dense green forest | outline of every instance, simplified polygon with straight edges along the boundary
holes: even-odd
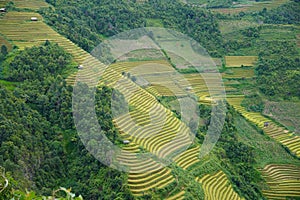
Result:
[[[265,23],[270,24],[299,24],[300,12],[299,1],[297,0],[295,0],[282,5],[275,9],[271,10],[264,9],[261,11],[257,13],[253,14],[253,16],[254,16],[261,20]]]
[[[28,49],[16,54],[10,63],[2,68],[6,80],[17,82],[17,86],[13,91],[7,90],[5,86],[1,86],[1,123],[1,150],[0,163],[15,181],[14,189],[20,189],[25,188],[38,191],[39,194],[51,195],[53,190],[59,186],[70,187],[87,199],[96,199],[100,196],[104,199],[112,199],[121,198],[132,199],[131,194],[127,187],[121,184],[126,182],[126,174],[105,167],[86,151],[75,130],[72,113],[72,87],[67,85],[61,75],[74,67],[71,56],[60,47],[47,41],[45,45]],[[114,129],[110,119],[102,116],[109,115],[111,89],[105,87],[97,89],[99,118],[103,122],[108,121],[106,130],[110,131]],[[9,199],[11,194],[7,193],[5,197],[1,196],[1,199]]]
[[[299,68],[300,62],[299,58],[294,58],[284,57],[278,54],[278,57],[270,59],[262,57],[260,58],[257,70],[258,76],[258,83],[260,88],[262,92],[270,96],[279,98],[290,99],[293,97],[300,97],[300,90],[299,92],[300,84],[300,73]]]

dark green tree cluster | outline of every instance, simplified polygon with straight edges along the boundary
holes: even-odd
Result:
[[[300,73],[299,69],[300,63],[300,59],[292,57],[286,57],[278,55],[278,57],[274,57],[270,58],[266,57],[260,57],[257,68],[257,72],[258,76],[257,80],[259,87],[263,93],[270,96],[274,98],[283,99],[290,99],[293,97],[300,97],[300,90],[299,92],[300,84]]]
[[[252,27],[245,29],[244,29],[241,31],[243,35],[247,37],[251,37],[255,38],[259,37],[261,27],[260,26],[258,27]]]
[[[8,68],[7,75],[7,80],[11,81],[15,81],[17,82],[27,80],[37,80],[42,81],[50,75],[55,76],[59,74],[62,74],[62,70],[68,66],[66,65],[71,63],[71,55],[67,53],[60,47],[56,44],[50,44],[48,41],[44,46],[32,47],[30,51],[26,50],[22,52],[22,54],[16,56],[13,61]]]
[[[178,2],[169,0],[151,0],[149,2],[153,11],[149,17],[150,18],[154,18],[163,20],[164,27],[174,29],[185,34],[186,34],[195,40],[201,45],[208,50],[211,56],[219,57],[223,51],[223,42],[216,18],[210,12],[205,9],[201,8],[188,6]]]
[[[299,54],[298,50],[297,52],[297,47],[295,43],[296,42],[285,40],[281,41],[275,40],[274,41],[262,40],[263,41],[257,40],[254,45],[256,46],[261,45],[258,49],[258,56],[264,59],[274,58],[283,57],[294,57],[296,58]]]
[[[7,55],[8,54],[8,50],[6,45],[2,45],[1,47],[0,56],[0,61],[3,61]]]
[[[132,199],[132,195],[126,185],[127,179],[126,175],[103,165],[90,154],[82,143],[75,130],[72,113],[72,87],[68,86],[60,74],[72,67],[71,57],[55,44],[48,43],[42,46],[26,49],[17,55],[5,68],[9,68],[14,75],[6,74],[7,80],[20,81],[14,91],[8,90],[4,85],[0,85],[0,161],[0,166],[4,167],[8,173],[12,174],[12,178],[16,180],[12,188],[21,190],[25,188],[35,190],[44,195],[51,195],[53,190],[61,186],[71,188],[86,199]],[[115,134],[111,118],[106,117],[111,115],[110,104],[110,98],[111,88],[97,88],[96,93],[99,97],[97,102],[98,120],[105,125],[104,134]]]
[[[143,9],[133,2],[131,1],[108,1],[110,0],[98,1],[94,0],[90,1],[78,0],[80,1],[64,1],[48,0],[46,1],[54,6],[56,10],[46,9],[42,11],[43,15],[46,17],[48,24],[56,28],[60,33],[64,35],[87,51],[91,51],[96,46],[100,43],[102,38],[114,35],[122,31],[145,26],[145,19],[143,15]]]
[[[165,0],[153,0],[143,3],[136,3],[133,1],[127,1],[123,0],[119,1],[98,1],[94,0],[90,1],[63,1],[47,0],[50,4],[54,5],[55,10],[49,9],[44,9],[41,12],[46,19],[48,24],[54,27],[57,31],[66,36],[84,49],[89,51],[99,44],[103,38],[114,35],[120,32],[136,28],[145,27],[148,19],[156,19],[161,20],[165,28],[171,28],[177,30],[186,34],[193,38],[206,48],[214,56],[221,56],[220,52],[222,52],[223,46],[222,38],[216,20],[212,14],[203,8],[193,7],[183,4],[177,1]]]
[[[223,166],[229,171],[230,175],[230,179],[235,186],[236,190],[241,191],[242,195],[247,199],[263,199],[263,197],[259,186],[262,181],[262,178],[260,174],[255,168],[254,166],[256,162],[254,158],[254,153],[255,149],[239,140],[237,135],[236,128],[234,124],[234,115],[236,115],[235,111],[231,107],[226,116],[225,122],[221,136],[217,144],[217,146],[221,147],[225,152],[219,154]]]
[[[250,94],[252,95],[247,95],[245,99],[242,101],[241,105],[244,107],[249,111],[260,112],[262,112],[264,108],[264,103],[262,97],[261,97],[257,94]]]
[[[261,20],[265,23],[274,24],[298,24],[300,23],[299,18],[300,20],[300,2],[296,0],[295,0],[282,5],[277,8],[270,10],[264,9],[258,13],[252,15]]]

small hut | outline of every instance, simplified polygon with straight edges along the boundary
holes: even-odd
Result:
[[[264,122],[264,127],[268,127],[269,126],[269,122]]]
[[[6,8],[0,8],[0,12],[6,12]]]
[[[80,70],[84,68],[83,65],[79,65],[78,68]]]
[[[31,21],[38,21],[38,18],[36,17],[31,17]]]
[[[188,91],[192,90],[192,87],[190,86],[188,87],[186,87],[187,92]]]
[[[123,140],[123,144],[129,144],[131,142],[128,140]]]

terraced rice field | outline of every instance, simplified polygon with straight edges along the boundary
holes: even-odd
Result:
[[[226,72],[222,74],[222,77],[228,79],[235,79],[250,78],[254,77],[255,73],[254,75],[254,68],[231,68],[233,69],[229,69],[225,71]]]
[[[117,158],[120,163],[126,165],[124,166],[130,167],[130,172],[128,175],[128,184],[132,192],[136,196],[141,196],[147,194],[148,191],[155,188],[159,189],[164,187],[171,183],[175,180],[172,174],[170,169],[160,166],[160,164],[153,160],[148,158],[142,159],[138,158],[136,153],[140,153],[139,146],[133,143],[132,143],[127,146],[123,147],[121,154]]]
[[[107,68],[102,77],[100,84],[105,84],[115,88],[122,92],[127,99],[130,105],[134,106],[135,110],[127,114],[113,120],[119,129],[123,138],[131,141],[130,146],[124,147],[121,155],[117,158],[119,162],[129,168],[128,183],[129,186],[134,195],[139,196],[146,194],[151,190],[155,188],[162,188],[173,182],[174,178],[169,169],[162,166],[156,161],[149,159],[144,160],[138,159],[137,155],[130,153],[131,152],[139,153],[139,146],[140,146],[159,157],[165,157],[177,149],[190,144],[190,142],[187,129],[183,130],[178,128],[180,121],[170,115],[171,113],[158,103],[155,98],[131,81],[130,79],[123,76],[109,67]],[[98,67],[102,69],[102,64],[97,60],[92,57],[83,62],[84,69],[80,71],[79,76],[80,74],[79,80],[81,77],[86,81],[93,80],[90,84],[94,84],[97,79],[93,69]],[[165,124],[161,123],[152,123],[161,118],[162,117],[161,113],[167,113],[167,119]],[[162,128],[158,135],[150,136],[154,129],[155,130]],[[155,113],[158,115],[151,115],[154,121],[150,121],[148,110],[150,113]],[[168,146],[168,143],[174,138],[174,144]],[[87,57],[83,55],[83,60]],[[146,133],[148,137],[143,137]],[[175,139],[177,133],[179,137]],[[176,128],[173,128],[173,123]],[[149,110],[153,108],[152,112]],[[179,130],[175,131],[177,127]]]
[[[300,117],[300,103],[294,102],[275,102],[269,101],[265,103],[265,107],[263,113],[264,114],[272,118],[288,127],[291,127],[296,134],[300,135],[300,123],[299,125]]]
[[[7,0],[0,0],[0,7],[5,7],[5,6],[7,2]]]
[[[119,129],[121,130],[126,137],[130,138],[130,140],[145,148],[147,150],[160,158],[165,158],[172,154],[172,152],[178,151],[181,148],[189,146],[191,143],[190,133],[188,128],[178,119],[174,117],[172,112],[161,105],[157,101],[154,96],[151,95],[127,79],[122,79],[119,83],[115,88],[122,92],[128,101],[130,105],[134,106],[137,110],[141,110],[146,113],[150,114],[152,119],[151,123],[145,125],[137,127],[137,123],[133,120],[131,120],[131,113],[118,117],[120,118],[113,119]]]
[[[291,199],[295,198],[296,197],[300,198],[300,168],[299,166],[289,165],[267,165],[261,171],[263,176],[266,181],[269,188],[262,191],[265,196],[269,199],[286,199],[287,197],[291,197]]]
[[[199,162],[200,162],[199,155],[199,153],[200,147],[194,147],[196,148],[192,148],[186,151],[181,154],[175,159],[175,163],[179,166],[184,169],[186,169]]]
[[[116,125],[120,131],[122,136],[155,155],[160,158],[164,158],[183,147],[184,147],[191,143],[185,138],[188,134],[188,129],[181,125],[181,121],[173,117],[172,113],[167,110],[159,104],[156,100],[156,98],[148,93],[125,76],[120,75],[121,73],[130,71],[130,75],[139,76],[137,65],[145,64],[145,62],[140,62],[135,64],[122,62],[114,64],[109,67],[104,74],[102,81],[123,93],[129,104],[135,107],[136,109],[127,114],[114,119]],[[174,181],[168,169],[162,168],[155,171],[155,168],[159,168],[154,162],[150,161],[145,162],[145,164],[139,163],[130,157],[134,170],[147,170],[144,172],[137,174],[130,172],[129,177],[129,185],[134,194],[138,196],[145,194],[150,190],[155,187],[157,182],[159,189]],[[200,162],[198,157],[199,151],[199,146],[187,150],[180,154],[175,159],[175,163],[183,169],[190,170]],[[184,192],[180,192],[169,199],[183,199]],[[152,79],[150,72],[141,74],[148,80]],[[169,74],[169,70],[162,71],[156,73]],[[118,72],[119,76],[113,76],[114,72]],[[180,139],[174,139],[176,134]],[[147,173],[146,171],[150,171],[153,169],[153,172]],[[167,116],[162,116],[164,112]],[[133,72],[134,67],[137,71]],[[171,141],[171,145],[167,144]],[[165,118],[165,121],[160,120]],[[157,181],[152,181],[153,179]]]
[[[257,56],[225,56],[225,61],[226,67],[241,67],[242,65],[245,66],[254,66],[254,65],[257,60]]]
[[[186,88],[191,87],[191,91],[199,97],[199,101],[206,101],[210,103],[210,93],[209,95],[207,84],[206,86],[205,81],[203,78],[200,74],[188,74],[184,75],[187,80],[189,84],[190,85],[185,85],[184,83],[180,83]]]
[[[99,79],[105,68],[105,66],[96,59],[73,43],[69,40],[61,36],[52,29],[42,22],[42,19],[40,15],[36,13],[18,12],[8,12],[1,21],[1,24],[5,24],[4,28],[0,30],[1,33],[5,35],[21,48],[29,47],[43,43],[47,40],[49,40],[57,43],[74,56],[74,58],[78,63],[83,64],[84,68],[77,74],[70,76],[67,80],[69,84],[73,84],[75,79],[83,81],[90,85],[97,85]],[[149,159],[143,163],[134,155],[130,154],[130,152],[138,152],[138,145],[132,145],[123,148],[124,152],[117,158],[120,163],[130,167],[131,171],[128,178],[128,184],[133,194],[140,196],[147,193],[150,190],[154,188],[161,188],[169,184],[174,181],[173,177],[170,170],[159,165],[156,161]],[[188,133],[187,129],[181,132],[181,137],[168,149],[164,149],[162,156],[171,152],[174,147],[178,145],[179,148],[186,145],[189,145],[188,135],[183,135]],[[104,75],[106,79],[105,83],[111,85],[123,76],[108,68]],[[141,100],[143,106],[149,103],[154,103],[152,96],[152,101],[148,101],[149,95],[147,97],[147,92],[144,92],[141,98],[134,99],[137,103]],[[152,143],[147,144],[149,148],[157,147],[153,144],[163,144],[166,140],[161,141],[157,140]],[[37,17],[41,21],[36,22],[32,22],[28,20],[33,16]],[[179,120],[175,121],[169,118],[168,125],[170,128],[172,123],[180,123]],[[165,128],[165,134],[173,135],[177,132],[172,133],[173,129],[168,130]],[[132,88],[131,85],[136,86],[130,80],[126,80],[128,88]],[[140,91],[144,91],[142,89],[138,88]],[[138,119],[142,122],[144,119]],[[128,90],[126,86],[124,90]],[[163,109],[161,105],[159,109]],[[141,116],[136,115],[137,118]]]
[[[182,191],[173,196],[166,199],[167,200],[182,200],[186,197],[184,197],[185,191]]]
[[[124,115],[114,119],[114,120],[120,131],[123,138],[131,141],[130,146],[124,147],[122,152],[117,158],[119,162],[129,168],[128,183],[129,186],[134,195],[139,196],[145,195],[151,190],[155,188],[161,189],[174,181],[174,177],[171,173],[170,169],[161,166],[161,164],[154,160],[149,158],[142,160],[137,155],[131,153],[139,153],[139,146],[140,146],[159,157],[164,157],[184,146],[190,144],[190,142],[187,129],[176,132],[176,131],[172,126],[172,122],[178,129],[180,121],[170,115],[170,111],[168,111],[157,102],[155,98],[135,84],[129,79],[116,72],[111,68],[107,68],[102,77],[100,84],[105,84],[121,91],[128,100],[129,104],[135,106],[135,110],[124,116]],[[90,81],[94,85],[97,80],[96,75],[98,74],[93,73],[94,69],[98,67],[102,69],[103,64],[87,55],[82,57],[84,58],[88,57],[86,61],[83,61],[84,69],[79,72],[79,80]],[[154,123],[150,121],[149,114],[142,114],[147,112],[153,106],[153,112],[157,113],[157,116],[150,115],[153,117],[160,120],[161,113],[169,113],[165,125],[161,123]],[[157,137],[150,137],[154,130],[162,128],[160,135],[154,135]],[[173,139],[174,144],[168,146],[168,142]],[[176,133],[180,136],[176,139],[175,139]],[[147,137],[142,136],[147,133]]]
[[[130,72],[135,75],[143,75],[154,74],[158,74],[158,75],[162,73],[174,72],[174,69],[170,66],[168,62],[164,60],[155,60],[151,61],[146,61],[126,62],[118,62],[110,65],[110,68],[119,73],[124,72]]]
[[[118,117],[114,119],[114,122],[120,131],[122,137],[143,148],[159,158],[166,158],[178,151],[191,145],[192,141],[190,137],[190,131],[180,120],[174,117],[173,113],[157,102],[156,98],[133,82],[126,76],[121,76],[122,72],[132,68],[132,66],[124,66],[122,69],[122,64],[118,63],[107,68],[102,77],[100,84],[105,84],[119,90],[123,94],[129,105],[133,106],[135,109],[127,114]],[[148,159],[143,162],[135,158],[137,157],[131,157],[126,153],[117,159],[130,168],[128,183],[132,192],[137,196],[143,195],[154,188],[162,188],[173,182],[174,180],[170,170],[161,166],[153,160]]]
[[[230,8],[212,9],[211,10],[215,12],[218,12],[226,14],[237,14],[241,12],[246,12],[259,11],[263,9],[263,8],[272,9],[277,7],[289,1],[287,0],[274,0],[270,1],[264,1],[258,2],[252,1],[248,1],[246,5],[238,6]]]
[[[209,96],[218,96],[222,91],[224,87],[222,83],[221,78],[216,74],[203,73],[201,74],[197,73],[193,74],[178,74],[172,66],[171,67],[167,61],[162,60],[158,61],[130,62],[120,62],[116,64],[111,65],[112,68],[119,73],[124,72],[130,72],[130,74],[135,76],[140,77],[148,83],[146,90],[155,96],[179,96],[177,97],[185,96],[191,93],[197,95],[201,103],[208,103],[210,104],[212,100]],[[235,88],[227,85],[226,90],[228,92],[235,92],[238,90]],[[208,91],[208,84],[210,87],[210,91]]]
[[[288,148],[290,152],[294,154],[298,157],[300,157],[300,137],[290,132],[286,129],[283,127],[281,127],[273,122],[272,122],[267,118],[261,115],[261,113],[253,112],[247,112],[245,108],[241,106],[241,103],[243,99],[243,97],[239,97],[235,98],[227,98],[228,103],[234,107],[238,112],[248,120],[253,123],[255,124],[264,131],[264,133],[279,142],[284,146]],[[264,122],[269,122],[269,125],[266,127],[264,127]]]
[[[212,98],[218,98],[218,96],[222,94],[224,87],[223,83],[220,77],[216,74],[203,73],[199,74],[200,73],[196,73],[194,74],[185,74],[184,76],[187,81],[188,82],[182,82],[179,80],[180,85],[181,85],[185,88],[191,87],[191,92],[195,94],[199,97],[199,102],[202,103],[210,104],[215,100]],[[225,89],[232,90],[236,90],[236,89],[232,87],[228,87]],[[210,87],[210,90],[207,88]],[[185,84],[188,83],[188,85]]]
[[[101,69],[105,70],[105,66],[96,59],[69,40],[56,32],[51,28],[43,22],[42,16],[37,13],[33,12],[8,12],[0,21],[1,27],[0,32],[2,34],[14,44],[18,46],[21,50],[27,47],[31,47],[35,45],[43,44],[47,40],[52,41],[63,47],[66,51],[72,54],[76,62],[86,64],[87,66],[97,64],[98,66],[97,70]],[[80,73],[80,79],[92,84],[96,84],[98,80],[100,73],[96,73],[87,67],[87,71]],[[75,74],[67,79],[68,84],[73,84],[75,80],[76,74]],[[39,21],[30,21],[30,17],[37,17]]]
[[[17,8],[24,8],[33,10],[37,10],[41,8],[50,7],[51,5],[42,0],[1,0],[0,3],[0,5],[5,5],[10,1],[12,1]]]
[[[172,92],[173,91],[168,88],[170,87],[165,87],[161,85],[157,84],[152,84],[151,86],[147,87],[147,91],[154,95],[155,96],[174,96],[176,95]]]
[[[23,49],[26,47],[31,47],[35,45],[39,45],[43,43],[47,40],[55,40],[62,37],[48,26],[42,22],[42,17],[38,13],[30,12],[8,12],[0,21],[1,26],[0,33],[4,35],[16,45],[21,49]],[[37,17],[39,21],[30,21],[30,17]]]
[[[165,187],[175,181],[175,180],[171,173],[171,170],[166,168],[162,168],[155,171],[153,171],[146,173],[129,173],[128,178],[128,184],[132,193],[136,196],[142,196],[146,194],[151,190],[155,188],[160,189]],[[142,167],[144,166],[139,166]]]
[[[143,195],[155,188],[162,188],[170,184],[175,180],[169,169],[162,166],[153,159],[148,159],[143,162],[133,153],[139,153],[139,147],[143,147],[147,151],[160,158],[168,158],[179,151],[188,147],[192,144],[189,128],[178,119],[174,117],[172,112],[160,104],[153,96],[126,77],[121,75],[122,71],[125,71],[129,69],[134,71],[134,65],[139,65],[142,63],[137,63],[129,65],[121,64],[117,67],[110,67],[105,70],[106,66],[70,41],[57,33],[52,29],[42,22],[41,16],[36,13],[14,12],[8,12],[0,22],[6,24],[0,32],[22,48],[29,47],[42,43],[46,40],[54,41],[64,48],[67,52],[71,53],[76,61],[84,66],[80,73],[70,76],[67,80],[69,84],[73,84],[75,79],[83,81],[89,85],[97,85],[101,76],[101,83],[115,88],[122,92],[130,105],[134,106],[136,109],[127,114],[114,119],[115,124],[120,130],[122,137],[131,141],[130,145],[123,148],[121,155],[117,158],[120,163],[125,165],[130,168],[128,179],[128,184],[132,192],[137,196]],[[197,151],[198,147],[187,150],[176,157],[176,163],[184,169],[189,169],[199,163],[197,156]],[[194,84],[193,90],[198,89],[199,94],[208,94],[207,89],[202,86],[204,84],[203,79],[188,75],[188,82]],[[157,67],[157,72],[163,74],[171,74],[173,69],[168,67],[160,71]],[[169,199],[184,199],[184,192],[180,192]],[[39,17],[39,22],[32,22],[28,20],[33,16]],[[205,187],[210,189],[210,185],[218,184],[218,182],[210,181]],[[228,190],[229,196],[234,195],[230,190],[231,186],[227,186],[225,192]],[[150,73],[143,70],[145,78]],[[183,87],[188,87],[188,83],[182,83]],[[220,87],[220,83],[216,82],[216,88]],[[226,182],[222,174],[222,183]],[[222,189],[217,188],[216,190],[221,192]],[[215,81],[212,76],[211,81]],[[214,176],[216,180],[220,180]],[[201,88],[204,88],[202,93]]]
[[[176,80],[182,78],[174,69],[174,68],[170,66],[168,62],[163,60],[157,60],[153,61],[131,62],[120,62],[109,66],[119,73],[124,72],[128,72],[133,76],[138,77],[138,79],[142,79],[145,84],[147,91],[156,96],[183,96],[187,95],[183,88],[178,84]]]
[[[206,175],[201,178],[196,177],[196,180],[202,184],[205,194],[205,200],[220,200],[218,199],[227,200],[238,200],[242,199],[233,189],[231,185],[226,176],[226,174],[221,171],[219,171],[219,172],[213,175],[209,174]]]
[[[243,29],[250,27],[253,27],[258,26],[258,23],[254,22],[247,21],[241,20],[220,20],[220,30],[222,34],[226,34],[229,33]]]
[[[147,80],[151,82],[151,85],[145,89],[156,96],[176,96],[178,97],[187,96],[188,93],[179,85],[174,82],[174,80],[170,79],[169,80],[167,76],[164,78],[159,78],[162,80],[160,80],[155,77],[148,77]]]

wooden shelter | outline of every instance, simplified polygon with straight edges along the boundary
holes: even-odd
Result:
[[[38,18],[36,17],[31,17],[31,21],[38,21]]]
[[[128,140],[123,140],[123,144],[129,144],[131,142]]]
[[[264,127],[268,127],[269,126],[269,122],[264,122]]]

